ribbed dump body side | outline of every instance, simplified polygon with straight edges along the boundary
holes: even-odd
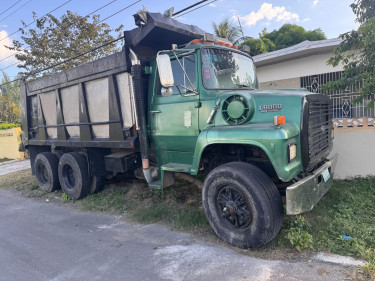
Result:
[[[89,147],[134,148],[134,142],[137,137],[133,128],[135,123],[135,116],[132,80],[127,66],[125,50],[101,59],[30,82],[24,81],[21,86],[22,126],[25,145],[43,145],[66,146]]]

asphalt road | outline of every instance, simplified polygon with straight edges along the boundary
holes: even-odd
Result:
[[[37,280],[52,280],[56,281],[77,280],[193,280],[342,280],[346,277],[343,270],[351,271],[349,267],[315,260],[294,262],[277,260],[264,260],[239,254],[229,248],[200,241],[190,235],[171,231],[165,226],[159,224],[145,225],[126,223],[126,218],[93,213],[79,213],[69,207],[59,206],[54,203],[19,197],[19,194],[14,191],[0,189],[0,280],[30,281]]]

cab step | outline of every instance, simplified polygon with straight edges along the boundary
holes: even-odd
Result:
[[[189,173],[192,166],[192,165],[185,164],[173,163],[167,163],[169,164],[162,165],[161,168],[162,170],[167,171],[176,172],[180,172]]]

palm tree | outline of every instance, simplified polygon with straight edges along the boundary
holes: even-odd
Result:
[[[227,39],[231,42],[234,43],[240,36],[240,29],[239,27],[234,25],[230,22],[229,18],[226,18],[218,24],[214,22],[212,23],[213,25],[214,32],[216,36]]]

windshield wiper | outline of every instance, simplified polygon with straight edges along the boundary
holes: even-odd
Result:
[[[234,84],[240,88],[246,88],[251,90],[255,90],[255,88],[251,87],[248,85],[242,83],[238,84],[236,83]]]

